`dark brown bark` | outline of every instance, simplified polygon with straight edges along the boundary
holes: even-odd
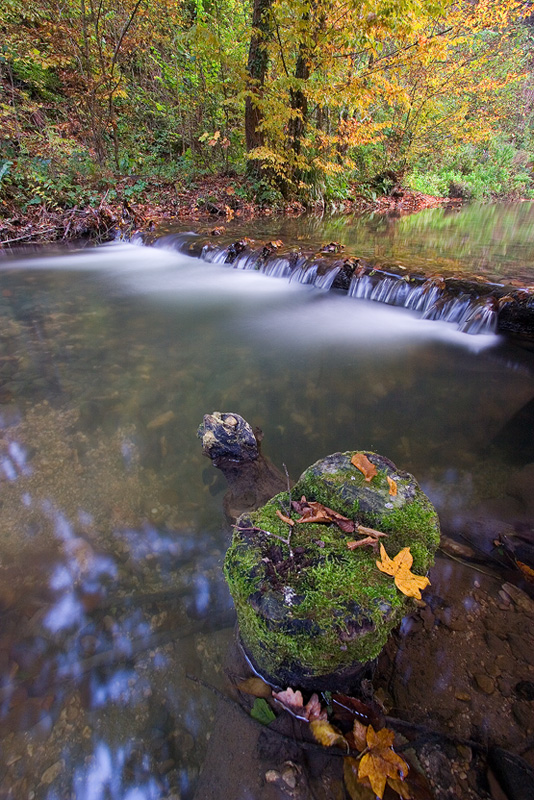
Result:
[[[248,153],[264,144],[264,136],[260,126],[263,119],[263,110],[261,106],[261,97],[268,65],[268,54],[264,44],[265,40],[272,34],[272,24],[268,13],[274,0],[254,0],[252,23],[252,32],[250,42],[247,67],[248,79],[248,93],[245,104],[245,128],[246,148]],[[261,170],[261,162],[252,159],[249,163],[249,171],[258,174]]]
[[[290,102],[294,115],[291,120],[289,127],[290,145],[296,155],[300,155],[301,149],[302,139],[304,135],[308,113],[308,106],[306,94],[299,88],[290,91]],[[303,82],[308,80],[310,76],[310,70],[305,47],[301,45],[295,69],[295,78]]]

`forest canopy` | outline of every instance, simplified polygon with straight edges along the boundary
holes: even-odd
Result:
[[[141,191],[147,179],[183,183],[207,173],[248,176],[247,186],[267,203],[281,196],[326,201],[350,196],[355,191],[382,194],[400,180],[421,191],[462,196],[529,196],[532,192],[532,137],[531,3],[514,0],[306,0],[255,0],[251,3],[220,0],[5,0],[0,8],[0,195],[63,206],[95,202],[103,190],[112,191],[118,177],[131,176],[131,192]]]

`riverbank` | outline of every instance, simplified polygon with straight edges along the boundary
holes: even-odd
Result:
[[[403,215],[417,212],[425,208],[447,205],[455,201],[398,188],[393,195],[380,197],[373,200],[354,192],[352,198],[327,205],[318,203],[311,207],[295,201],[278,205],[266,204],[237,177],[207,177],[193,181],[187,186],[157,180],[141,181],[135,178],[121,179],[113,191],[104,191],[99,202],[83,207],[61,208],[55,205],[27,205],[22,208],[7,200],[2,201],[0,221],[0,249],[27,243],[44,243],[84,238],[105,242],[118,234],[128,237],[137,232],[146,232],[171,219],[199,222],[214,221],[214,226],[235,219],[250,219],[278,214],[297,216],[310,211],[318,213],[330,212],[351,214],[376,212]]]

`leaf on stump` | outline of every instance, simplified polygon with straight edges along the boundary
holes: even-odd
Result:
[[[397,482],[388,476],[386,476],[389,487],[389,495],[392,496],[396,496],[397,494]]]
[[[376,732],[370,724],[367,730],[366,740],[369,751],[361,758],[358,773],[358,780],[368,778],[372,789],[379,798],[383,797],[387,779],[401,780],[407,775],[409,768],[407,762],[393,750],[394,732],[386,728],[382,729]]]
[[[310,724],[311,731],[315,739],[321,744],[326,747],[338,746],[348,751],[349,747],[345,737],[326,720],[313,720]]]
[[[295,522],[294,520],[289,517],[285,515],[278,509],[276,511],[276,515],[284,522],[291,526],[294,526]]]
[[[366,546],[371,546],[376,552],[378,544],[377,539],[369,536],[361,540],[355,540],[347,542],[347,546],[351,551],[359,547]]]
[[[394,577],[395,584],[400,591],[407,596],[420,600],[421,598],[421,592],[426,586],[431,585],[429,579],[424,576],[418,576],[411,572],[411,567],[414,560],[409,547],[403,548],[392,560],[388,555],[383,545],[380,543],[380,549],[381,561],[376,562],[377,567],[383,572]]]
[[[318,502],[312,501],[307,501],[305,497],[302,497],[301,501],[292,501],[292,509],[301,514],[301,517],[295,522],[300,523],[317,523],[336,524],[344,533],[353,533],[356,528],[354,521],[329,508]]]
[[[365,454],[361,453],[356,453],[351,457],[351,462],[364,476],[366,482],[370,482],[377,474],[377,467],[369,460]]]
[[[277,717],[264,698],[256,698],[249,715],[262,724],[267,726]]]

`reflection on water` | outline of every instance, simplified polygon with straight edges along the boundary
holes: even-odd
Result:
[[[280,238],[288,245],[300,245],[306,250],[320,249],[325,243],[333,241],[342,243],[350,254],[374,260],[384,266],[395,264],[410,270],[422,269],[426,274],[440,273],[446,275],[478,275],[488,280],[500,282],[519,281],[521,285],[534,284],[534,205],[530,202],[522,203],[470,204],[460,207],[427,209],[416,214],[401,216],[394,213],[350,217],[346,215],[325,217],[309,216],[294,218],[255,220],[253,227],[238,221],[226,225],[226,235],[239,238],[244,236],[266,241]]]
[[[487,553],[497,525],[525,526],[531,518],[528,489],[511,492],[510,481],[524,470],[524,463],[503,465],[506,454],[491,442],[534,394],[534,359],[493,337],[467,337],[444,323],[422,322],[406,312],[324,293],[308,286],[194,261],[173,252],[116,244],[82,253],[5,264],[0,302],[0,505],[0,733],[4,758],[0,766],[0,797],[144,800],[193,796],[214,720],[217,699],[187,676],[222,687],[226,653],[233,636],[233,613],[220,568],[230,534],[222,522],[222,482],[202,457],[195,431],[205,412],[233,410],[264,429],[268,454],[296,477],[312,461],[340,449],[367,448],[379,451],[418,477],[452,532],[463,533]],[[481,507],[491,523],[476,529]],[[448,656],[441,652],[443,677]]]

